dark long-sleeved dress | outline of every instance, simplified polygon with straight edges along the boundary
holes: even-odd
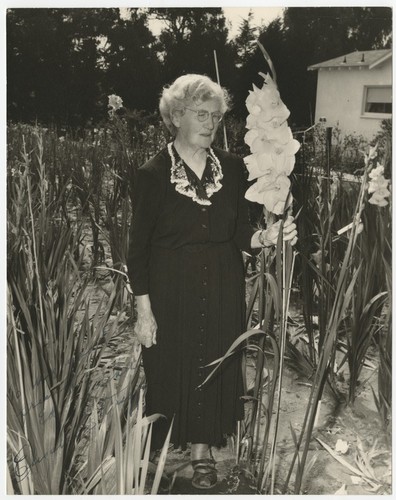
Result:
[[[234,340],[245,330],[245,294],[243,264],[241,250],[250,251],[250,241],[254,231],[249,222],[247,202],[244,197],[246,186],[243,161],[236,156],[215,148],[211,150],[201,181],[181,159],[172,145],[167,147],[138,170],[134,200],[134,211],[128,262],[128,268],[134,295],[149,294],[153,313],[158,324],[157,344],[143,350],[143,361],[147,382],[146,408],[148,414],[160,413],[167,417],[155,426],[154,447],[161,446],[171,420],[175,416],[171,441],[175,446],[185,448],[187,443],[205,443],[216,446],[223,444],[225,435],[234,432],[237,420],[243,419],[241,359],[236,355],[228,359],[212,379],[198,391],[197,387],[210,371],[203,366],[223,355]]]

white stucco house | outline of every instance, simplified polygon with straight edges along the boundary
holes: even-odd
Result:
[[[386,118],[392,118],[392,49],[357,51],[329,60],[309,66],[307,70],[318,71],[315,117],[315,123],[326,119],[326,126],[334,127],[339,126],[342,134],[361,134],[369,140],[379,130],[381,121]]]

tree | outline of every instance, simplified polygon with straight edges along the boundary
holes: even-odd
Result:
[[[311,64],[355,50],[367,50],[383,48],[390,43],[389,37],[392,27],[392,13],[390,8],[376,7],[321,7],[299,8],[291,7],[284,10],[284,27],[287,31],[290,44],[304,42],[304,49]]]
[[[154,46],[155,38],[147,26],[147,14],[137,9],[129,9],[129,19],[117,19],[108,33],[106,39],[106,44],[102,52],[103,64],[105,71],[105,77],[103,85],[107,94],[114,93],[122,97],[126,106],[135,109],[155,110],[158,103],[158,95],[161,85],[160,63]]]
[[[352,8],[354,20],[349,34],[349,38],[356,48],[356,50],[364,50],[390,48],[392,44],[392,9],[389,7],[365,7],[361,8],[355,7]]]
[[[249,62],[249,61],[253,54],[255,49],[257,48],[256,41],[258,37],[258,31],[257,27],[253,27],[251,24],[253,20],[253,11],[249,10],[247,19],[243,19],[237,35],[231,43],[235,48],[237,55],[236,67],[240,67]]]
[[[75,126],[96,122],[107,114],[107,95],[118,92],[124,99],[126,105],[140,109],[153,108],[156,100],[159,86],[159,63],[153,47],[154,38],[146,25],[146,16],[134,10],[130,20],[125,21],[120,18],[119,9],[10,9],[7,16],[8,118],[14,120],[53,122]]]
[[[353,51],[389,47],[391,43],[392,10],[385,7],[291,7],[284,9],[284,19],[278,18],[261,28],[258,34],[252,27],[252,13],[244,20],[234,41],[228,41],[228,30],[222,8],[166,8],[130,9],[130,18],[120,18],[119,8],[102,9],[8,9],[7,14],[7,72],[8,118],[14,120],[66,123],[70,125],[79,125],[100,120],[107,112],[107,94],[116,93],[122,97],[127,107],[152,111],[156,108],[161,87],[184,73],[203,73],[216,80],[213,50],[216,50],[221,84],[231,91],[234,98],[233,112],[237,117],[246,118],[245,100],[252,83],[262,84],[258,71],[268,72],[269,68],[255,42],[257,36],[271,56],[275,65],[282,97],[292,113],[292,121],[299,125],[311,125],[314,109],[317,73],[306,71],[309,65]],[[164,24],[160,36],[156,39],[147,27],[150,15]]]
[[[103,115],[102,94],[103,68],[99,65],[100,51],[100,46],[118,19],[118,9],[70,9],[68,13],[68,22],[73,33],[72,46],[70,53],[71,91],[70,113],[68,123],[77,124],[96,121]]]
[[[238,54],[237,64],[238,69],[233,90],[235,97],[235,105],[233,112],[236,116],[242,119],[246,119],[247,113],[245,102],[248,93],[252,88],[253,83],[261,87],[263,83],[263,78],[257,73],[261,72],[268,73],[270,70],[257,44],[258,39],[262,43],[271,57],[275,65],[277,70],[281,69],[284,58],[284,36],[282,20],[277,17],[258,33],[250,27],[251,19],[245,20],[240,27],[239,32],[233,43]],[[281,91],[285,82],[280,77],[279,82]]]
[[[308,66],[356,50],[366,50],[389,47],[391,40],[391,8],[363,7],[289,7],[284,10],[283,20],[278,18],[260,30],[259,39],[272,58],[278,77],[278,84],[282,98],[291,111],[291,120],[296,125],[307,126],[312,124],[314,113],[317,73],[307,71]],[[262,80],[256,75],[260,70],[268,73],[269,69],[260,51],[256,49],[253,53],[247,56],[241,69],[239,103],[242,103],[242,96],[247,94],[246,81],[262,84]]]
[[[7,77],[8,105],[9,118],[33,120],[40,114],[49,118],[51,115],[64,112],[63,105],[67,97],[68,73],[66,69],[68,57],[67,36],[66,32],[67,26],[63,24],[63,14],[57,10],[50,12],[46,9],[13,9],[8,11],[7,20]]]
[[[311,125],[315,101],[317,73],[307,71],[307,66],[357,50],[367,50],[385,47],[378,42],[384,40],[391,31],[391,9],[371,7],[325,7],[295,8],[290,7],[284,10],[284,26],[287,51],[286,62],[283,68],[288,67],[290,85],[286,89],[285,102],[293,106],[293,114],[298,124]],[[367,27],[372,21],[372,27]]]
[[[95,118],[96,104],[99,98],[100,69],[97,64],[100,39],[114,21],[114,12],[110,9],[10,9],[7,14],[7,65],[8,111],[9,119],[32,121],[37,119],[46,123],[54,122],[78,125]]]
[[[227,42],[228,32],[225,18],[221,8],[156,8],[150,10],[153,16],[164,23],[164,27],[160,35],[157,50],[162,54],[163,62],[163,72],[164,80],[169,83],[179,76],[186,73],[197,73],[206,74],[216,81],[216,74],[214,60],[214,50],[216,50],[221,82],[226,88],[233,77],[233,65],[229,63],[235,61],[235,53],[231,44]]]

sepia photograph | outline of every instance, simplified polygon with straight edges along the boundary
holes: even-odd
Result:
[[[3,11],[6,30],[6,114],[5,118],[6,190],[6,353],[6,481],[4,495],[392,495],[392,3],[367,6],[300,5],[250,6],[57,6],[7,6]]]

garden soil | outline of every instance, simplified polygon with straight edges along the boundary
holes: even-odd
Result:
[[[336,402],[329,385],[325,388],[306,463],[311,465],[303,480],[301,492],[310,495],[332,495],[337,492],[352,495],[391,494],[391,459],[390,444],[382,428],[380,417],[374,402],[373,389],[377,392],[377,378],[378,354],[373,350],[369,355],[369,362],[362,370],[354,406]],[[226,448],[212,450],[218,472],[218,484],[211,490],[198,490],[191,486],[192,470],[189,451],[170,450],[166,460],[165,469],[159,492],[163,494],[257,494],[253,479],[244,462],[236,463],[234,452],[230,443]],[[298,438],[305,415],[311,388],[309,378],[296,371],[290,360],[286,360],[283,376],[278,434],[274,494],[286,494],[283,490],[295,449],[291,426]],[[140,348],[130,329],[113,339],[109,347],[113,352],[108,354],[122,367],[122,361],[131,349],[138,355]],[[348,387],[348,370],[346,362],[337,374],[338,391],[347,395]],[[111,290],[112,284],[103,282],[101,287],[93,286],[97,300],[92,300],[90,305],[93,313],[105,289]],[[252,385],[255,374],[254,359],[247,359],[247,385]],[[294,475],[293,471],[286,495],[294,492]],[[153,463],[147,485],[149,493],[155,467]],[[338,439],[344,447],[343,451],[335,452]],[[319,440],[329,446],[336,458],[320,444]],[[355,470],[364,471],[360,476]],[[265,420],[261,424],[264,430]],[[340,463],[337,458],[345,462]]]
[[[343,453],[334,453],[359,471],[356,461],[357,451],[360,446],[364,454],[359,456],[370,456],[370,452],[388,449],[385,434],[381,432],[381,424],[373,399],[371,386],[376,384],[375,375],[371,370],[363,369],[362,380],[367,379],[366,383],[359,385],[360,392],[353,406],[336,405],[330,392],[326,389],[321,405],[320,412],[308,455],[307,463],[314,459],[312,467],[303,481],[301,493],[312,495],[332,495],[342,488],[346,495],[390,494],[390,488],[378,488],[379,483],[390,484],[390,458],[388,453],[372,457],[370,473],[380,482],[371,481],[371,484],[350,471],[347,466],[340,463],[319,443],[318,438],[334,450],[339,439],[349,448]],[[214,489],[204,491],[195,489],[191,484],[193,470],[189,463],[189,451],[174,450],[169,453],[165,468],[167,479],[162,482],[162,494],[255,494],[256,490],[244,463],[237,465],[230,445],[225,448],[212,450],[217,464],[219,482]],[[274,494],[281,494],[294,453],[294,443],[290,428],[291,425],[298,436],[303,422],[310,392],[309,382],[296,374],[292,369],[287,367],[284,372],[277,446],[276,476]],[[293,493],[293,472],[287,493]]]

